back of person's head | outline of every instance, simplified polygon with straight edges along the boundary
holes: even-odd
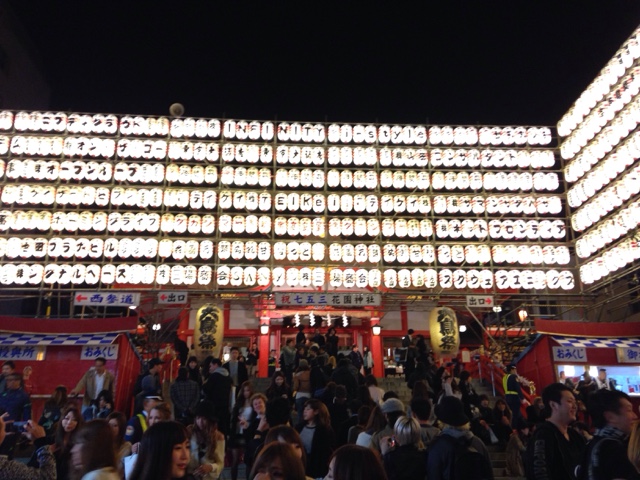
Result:
[[[465,381],[469,380],[470,376],[471,376],[469,371],[463,370],[464,371],[460,372],[459,378],[461,381]]]
[[[117,468],[117,464],[113,433],[106,419],[97,419],[88,422],[79,429],[75,439],[74,449],[79,449],[79,453],[81,466],[76,466],[80,478],[86,473],[103,468]]]
[[[420,380],[415,382],[412,391],[412,399],[426,399],[430,398],[429,391],[426,381]]]
[[[173,460],[172,455],[175,446],[184,443],[189,439],[187,431],[184,425],[174,421],[158,422],[147,429],[143,435],[140,444],[138,456],[134,469],[128,480],[171,480],[172,464]]]
[[[355,445],[344,445],[336,450],[333,454],[330,461],[330,473],[332,480],[387,480],[387,476],[379,458],[371,449]]]
[[[368,387],[364,385],[359,385],[357,394],[357,398],[361,401],[362,404],[372,404],[373,402],[370,392]]]
[[[218,358],[212,358],[210,362],[210,366],[211,365],[221,366],[222,365],[222,361]]]
[[[65,385],[58,385],[53,391],[51,398],[46,402],[60,407],[65,406],[68,401],[68,391]]]
[[[284,480],[305,480],[305,469],[302,460],[297,454],[293,446],[287,443],[283,443],[276,441],[264,445],[258,454],[254,462],[251,472],[247,478],[253,480],[258,473],[268,473],[271,478],[278,478]]]
[[[385,392],[383,396],[383,401],[385,401],[391,398],[394,398],[399,399],[399,397],[397,393],[394,391],[390,390],[386,392]]]
[[[277,397],[267,402],[266,407],[265,418],[269,426],[273,427],[280,425],[284,425],[289,422],[291,414],[291,405],[287,399],[281,397]]]
[[[341,400],[345,400],[347,397],[347,390],[345,386],[343,385],[339,385],[336,387],[335,396],[336,398]]]
[[[265,438],[264,443],[265,445],[272,442],[281,442],[289,444],[297,451],[299,451],[303,464],[306,468],[306,452],[300,435],[293,427],[286,425],[279,425],[269,429]]]
[[[377,380],[374,375],[370,374],[365,377],[365,384],[367,387],[370,386],[378,386]]]
[[[178,371],[177,380],[180,381],[185,381],[187,380],[189,375],[187,367],[179,367]]]
[[[432,405],[429,399],[413,399],[410,404],[411,411],[419,421],[425,422],[429,420],[432,410]]]
[[[348,358],[344,357],[345,358],[341,358],[338,363],[338,367],[347,367],[352,364],[351,363],[351,362]]]
[[[560,404],[562,400],[562,393],[565,391],[572,393],[571,389],[565,385],[560,383],[553,383],[544,388],[542,395],[542,399],[544,404],[545,410],[545,418],[550,418],[552,411],[551,402],[554,402]]]
[[[608,422],[606,416],[607,412],[618,414],[622,408],[621,401],[624,400],[631,402],[630,396],[623,392],[616,390],[611,390],[601,389],[589,396],[587,404],[587,410],[592,419],[593,424],[595,428],[602,428],[606,426]]]
[[[386,418],[379,405],[376,405],[371,412],[364,431],[370,432],[374,432],[382,430],[385,426],[387,421]]]
[[[368,405],[364,405],[357,409],[357,424],[362,426],[366,425],[368,421],[371,414],[371,407]]]
[[[396,421],[394,425],[394,433],[396,440],[400,446],[407,445],[413,445],[419,448],[423,448],[421,440],[421,429],[417,420],[413,418],[405,416],[400,416]]]

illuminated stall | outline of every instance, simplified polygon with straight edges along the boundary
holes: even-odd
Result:
[[[38,419],[44,404],[58,385],[65,385],[69,391],[73,389],[86,371],[93,367],[97,357],[104,357],[107,361],[106,366],[108,370],[115,374],[115,409],[128,413],[130,409],[134,383],[140,371],[138,359],[125,333],[136,328],[137,317],[108,318],[100,319],[33,319],[10,317],[0,317],[0,363],[11,359],[16,365],[16,371],[21,374],[28,365],[33,369],[30,379],[33,387],[31,394],[34,418]]]
[[[595,379],[600,368],[606,369],[608,379],[614,381],[616,388],[634,397],[634,402],[640,404],[640,323],[603,323],[536,320],[535,327],[539,335],[537,339],[523,354],[517,361],[518,373],[531,380],[537,385],[540,392],[546,385],[560,380],[560,371],[576,385],[583,378],[583,374],[587,369]]]

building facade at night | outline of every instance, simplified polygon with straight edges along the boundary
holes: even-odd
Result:
[[[509,314],[511,323],[537,317],[571,320],[620,320],[633,314],[630,296],[637,290],[638,226],[640,219],[640,137],[636,130],[640,118],[639,31],[635,32],[556,126],[468,126],[311,123],[5,110],[0,112],[0,284],[4,298],[29,297],[33,317],[93,318],[135,305],[149,325],[180,318],[179,332],[200,354],[217,353],[227,341],[246,347],[255,341],[263,352],[275,349],[302,324],[306,329],[337,327],[341,348],[355,344],[371,346],[378,376],[408,327],[431,337],[434,348],[446,332],[429,329],[429,317],[442,306],[455,309],[454,328],[465,323],[479,334],[467,344],[478,346],[487,325]],[[603,298],[624,305],[601,319]],[[444,355],[457,355],[457,347]]]

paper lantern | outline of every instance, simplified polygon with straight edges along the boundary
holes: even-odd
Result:
[[[431,313],[429,317],[429,328],[431,336],[431,343],[432,349],[435,354],[450,357],[457,355],[459,349],[460,341],[457,317],[453,309],[446,307],[436,307]]]
[[[258,259],[263,262],[269,260],[271,257],[271,245],[267,242],[260,242],[258,245]]]
[[[386,269],[388,270],[385,270],[383,275],[384,279],[384,284],[386,288],[396,288],[397,286],[397,273],[396,271],[391,269]]]
[[[451,270],[447,269],[442,269],[438,274],[438,279],[440,287],[445,288],[451,288],[453,285],[453,275]]]

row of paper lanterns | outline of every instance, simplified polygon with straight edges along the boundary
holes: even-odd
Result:
[[[640,56],[640,29],[636,29],[604,67],[597,76],[583,92],[578,99],[565,115],[563,116],[558,124],[558,134],[563,137],[567,136],[582,123],[583,120],[590,112],[602,99],[607,94],[611,91],[611,87],[617,84],[619,79],[624,75],[625,71],[633,66],[635,62]]]
[[[619,180],[604,190],[598,193],[586,204],[581,206],[571,217],[571,222],[572,226],[575,231],[583,231],[595,224],[597,224],[600,220],[619,207],[626,201],[640,193],[640,165],[626,174]]]
[[[625,239],[616,246],[593,259],[580,267],[580,278],[584,284],[592,284],[602,279],[615,272],[624,268],[640,259],[640,239],[637,234],[634,238]]]
[[[485,145],[545,145],[551,143],[551,131],[545,127],[467,127],[433,126],[427,129],[423,126],[393,125],[331,124],[327,126],[322,124],[279,122],[276,127],[273,122],[227,120],[222,123],[215,119],[176,118],[170,120],[164,117],[123,116],[119,118],[113,115],[66,114],[62,112],[19,112],[1,111],[0,116],[0,130],[9,130],[13,127],[20,132],[63,132],[89,134],[114,134],[118,132],[125,136],[169,136],[177,138],[218,138],[222,135],[225,139],[270,141],[276,136],[279,141],[314,143],[328,143],[385,144],[440,144],[473,145],[479,143]]]
[[[11,259],[46,258],[82,259],[89,258],[154,259],[158,256],[163,259],[170,258],[177,260],[210,260],[216,252],[219,261],[233,260],[262,261],[321,262],[325,261],[327,249],[329,261],[348,263],[395,263],[433,264],[437,259],[439,264],[485,263],[494,262],[526,265],[553,264],[567,265],[570,260],[569,249],[563,246],[515,245],[459,245],[391,244],[330,244],[303,242],[287,242],[221,241],[216,244],[210,240],[179,240],[147,238],[110,238],[66,237],[38,238],[0,237],[0,257]]]
[[[615,214],[596,226],[596,227],[580,236],[576,242],[576,255],[581,258],[588,258],[597,251],[629,233],[640,225],[640,201],[635,201]]]
[[[273,147],[269,145],[191,142],[156,140],[145,140],[126,138],[117,140],[98,137],[45,137],[17,135],[13,137],[0,136],[0,156],[9,152],[13,155],[82,157],[111,159],[117,154],[118,158],[127,159],[163,160],[167,158],[174,161],[218,162],[221,158],[225,162],[272,164],[274,158]],[[284,164],[312,166],[336,165],[349,166],[392,166],[410,168],[442,167],[459,168],[531,168],[536,169],[553,167],[556,161],[552,150],[454,149],[431,149],[355,147],[305,147],[281,145],[276,148],[275,160],[277,164]]]
[[[575,181],[580,178],[608,154],[624,139],[635,129],[640,121],[640,97],[636,97],[636,99],[631,103],[609,124],[602,130],[581,150],[579,155],[571,160],[566,167],[566,171],[571,173],[568,179],[570,181]],[[573,152],[563,148],[564,144],[560,148],[561,155],[565,158],[572,158],[578,151]]]
[[[640,157],[640,132],[636,132],[620,145],[601,162],[600,162],[596,168],[590,170],[584,177],[568,190],[567,197],[569,205],[573,208],[577,208],[614,180]]]
[[[518,191],[543,190],[553,191],[560,187],[557,173],[501,172],[488,172],[484,174],[477,172],[435,172],[431,175],[424,171],[395,171],[385,170],[380,172],[359,170],[319,170],[277,169],[275,175],[275,185],[280,188],[304,188],[323,189],[326,185],[332,188],[338,187],[375,190],[379,186],[386,189],[429,189],[431,185],[436,190],[504,190]],[[200,166],[171,164],[167,165],[147,163],[143,164],[119,162],[114,165],[107,162],[24,160],[15,159],[8,162],[5,173],[5,162],[0,159],[0,178],[4,173],[9,180],[69,180],[107,183],[111,181],[137,183],[161,183],[166,182],[199,185],[204,183],[212,185],[218,183],[218,168],[212,165]],[[224,185],[269,187],[272,181],[271,169],[265,168],[224,166],[221,170],[219,181]]]
[[[583,120],[579,126],[563,141],[563,145],[567,145],[565,152],[574,152],[574,154],[582,148],[601,131],[604,126],[609,122],[637,95],[640,90],[640,67],[636,67],[631,70],[620,81],[598,104]]]
[[[492,288],[495,282],[497,289],[558,289],[571,290],[575,286],[572,272],[562,270],[499,270],[493,273],[489,270],[409,269],[388,269],[383,271],[376,269],[359,269],[289,268],[276,267],[272,270],[266,267],[234,267],[220,266],[215,271],[207,265],[197,267],[193,265],[109,264],[7,264],[0,265],[0,285],[37,285],[43,283],[49,285],[95,285],[99,283],[110,285],[116,283],[137,285],[141,284],[176,285],[210,285],[214,280],[218,287],[253,287],[257,286],[324,287],[326,283],[335,288],[428,288],[461,289]]]
[[[220,234],[269,234],[273,231],[280,236],[324,237],[328,233],[331,237],[348,235],[376,237],[381,234],[386,237],[432,238],[434,231],[434,226],[430,219],[392,219],[340,218],[331,218],[327,221],[324,217],[278,217],[247,215],[221,215],[218,220],[214,215],[163,214],[140,212],[51,212],[47,211],[1,210],[0,215],[0,231],[23,231],[85,232],[89,231],[118,233],[143,232],[155,233],[159,231],[166,233],[214,234],[217,222]],[[438,239],[484,239],[488,237],[497,240],[538,240],[565,240],[566,228],[563,220],[492,220],[488,222],[482,219],[441,219],[435,222],[435,234]]]
[[[273,200],[270,192],[244,191],[223,191],[219,191],[219,205],[221,210],[271,211],[272,207],[278,212],[306,212],[323,213],[327,210],[332,213],[343,212],[370,213],[394,213],[425,214],[431,211],[431,201],[436,214],[453,213],[526,214],[557,214],[562,212],[562,202],[560,196],[489,196],[485,197],[409,195],[398,195],[330,194],[326,196],[321,194],[278,193]],[[121,187],[63,186],[31,185],[4,185],[0,197],[0,201],[7,205],[48,205],[95,206],[104,207],[109,205],[145,208],[171,207],[213,210],[218,205],[218,190],[199,190]]]

